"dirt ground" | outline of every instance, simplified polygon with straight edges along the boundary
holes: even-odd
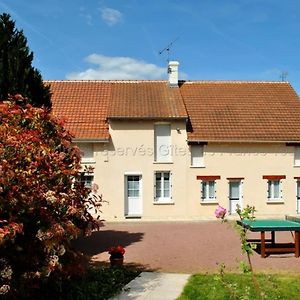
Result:
[[[237,270],[241,260],[246,260],[246,256],[241,255],[239,238],[231,223],[227,223],[223,224],[218,221],[201,221],[197,222],[153,222],[107,223],[101,228],[99,232],[95,232],[89,237],[82,238],[76,242],[76,247],[86,254],[92,256],[93,260],[100,262],[109,262],[109,256],[107,250],[110,246],[121,245],[126,248],[125,259],[125,263],[142,267],[146,270],[152,270],[166,272],[191,273],[200,272],[210,272],[217,271],[220,263],[225,263],[227,271],[232,271]],[[252,257],[253,266],[255,270],[280,272],[300,272],[300,258],[295,258],[293,253],[281,254],[273,254],[265,258],[261,258],[258,249]],[[276,234],[276,242],[290,243],[294,240],[290,232],[280,232]],[[251,233],[250,238],[259,238],[259,233]]]

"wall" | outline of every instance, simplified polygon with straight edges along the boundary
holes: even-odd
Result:
[[[254,205],[257,210],[256,216],[273,217],[282,217],[286,214],[296,214],[296,180],[293,178],[300,175],[300,168],[294,166],[294,147],[288,147],[284,144],[241,144],[237,143],[233,144],[209,143],[205,148],[205,168],[188,169],[188,190],[190,191],[188,195],[188,205],[189,209],[188,214],[193,218],[200,216],[212,216],[217,204],[202,204],[199,200],[201,196],[200,187],[200,181],[196,179],[196,175],[218,175],[222,178],[217,181],[217,200],[220,205],[228,209],[229,205],[229,180],[226,178],[236,178],[240,177],[244,178],[242,186],[243,194],[243,206],[250,205]],[[268,202],[267,197],[267,180],[262,178],[265,175],[285,175],[287,179],[282,179],[282,201],[276,202]]]
[[[228,194],[229,194],[228,178],[244,177],[242,188],[243,192],[243,205],[253,205],[257,208],[257,216],[268,217],[282,217],[286,214],[296,214],[296,181],[294,177],[300,177],[300,167],[294,167],[294,147],[288,147],[284,144],[224,143],[210,143],[204,147],[204,160],[205,166],[196,168],[190,166],[190,150],[186,142],[187,138],[184,121],[171,122],[171,131],[173,158],[173,163],[154,163],[154,121],[148,121],[132,122],[128,121],[110,121],[111,142],[106,144],[94,144],[95,158],[95,182],[99,184],[103,197],[107,202],[103,204],[103,218],[109,221],[125,221],[125,173],[137,173],[142,175],[143,181],[142,197],[143,201],[143,214],[141,220],[183,220],[214,219],[214,211],[218,204],[228,208],[229,204]],[[172,186],[173,204],[154,204],[154,171],[172,171]],[[208,204],[203,202],[201,198],[201,180],[197,180],[198,175],[217,175],[221,177],[217,182],[217,202]],[[263,179],[263,175],[285,175],[286,179],[282,180],[283,197],[281,202],[271,203],[267,202],[267,180]]]
[[[103,205],[103,215],[106,220],[115,220],[117,221],[124,220],[125,200],[125,174],[141,174],[143,182],[142,199],[143,197],[143,215],[142,219],[172,219],[177,218],[182,219],[186,217],[187,211],[186,201],[187,187],[186,176],[187,170],[186,165],[189,158],[189,150],[186,145],[186,141],[187,137],[185,127],[185,121],[173,121],[171,127],[172,153],[172,163],[158,163],[154,162],[154,126],[155,122],[151,121],[130,122],[122,121],[111,121],[110,124],[111,143],[107,145],[98,145],[94,146],[96,163],[95,176],[95,181],[100,185],[100,189],[103,194],[103,198],[108,202]],[[172,171],[172,196],[173,204],[158,204],[154,202],[154,171]]]

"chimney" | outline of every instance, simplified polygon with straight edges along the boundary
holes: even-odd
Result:
[[[169,61],[168,68],[169,79],[169,83],[171,87],[178,87],[178,70],[179,62],[177,61]]]

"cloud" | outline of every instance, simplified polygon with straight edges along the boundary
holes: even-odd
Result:
[[[79,9],[80,12],[79,15],[81,17],[84,19],[85,19],[87,25],[92,26],[93,22],[92,23],[93,19],[93,18],[91,14],[87,12],[86,8],[83,6],[82,5]]]
[[[107,8],[102,8],[100,9],[101,13],[101,16],[105,23],[109,25],[109,26],[113,26],[120,22],[121,22],[123,14],[119,11],[111,8],[105,7]]]
[[[66,77],[67,79],[78,80],[98,80],[96,79],[105,80],[125,80],[134,79],[138,80],[149,79],[160,79],[166,76],[166,69],[150,63],[140,60],[128,57],[112,57],[106,56],[99,54],[91,54],[84,60],[95,66],[93,67],[81,72],[67,74]]]

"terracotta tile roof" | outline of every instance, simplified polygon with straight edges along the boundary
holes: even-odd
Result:
[[[152,118],[156,119],[177,118],[187,118],[187,114],[178,87],[170,87],[167,81],[118,81],[113,83],[111,103],[108,113],[108,118]]]
[[[181,82],[180,90],[183,97],[193,130],[188,135],[189,141],[300,141],[300,99],[289,83],[283,82],[247,82],[198,81],[194,82]]]
[[[104,81],[46,81],[50,86],[52,94],[52,110],[53,114],[66,120],[66,128],[74,135],[76,139],[109,139],[108,123],[106,122],[108,106],[110,102],[111,92],[111,83]]]

